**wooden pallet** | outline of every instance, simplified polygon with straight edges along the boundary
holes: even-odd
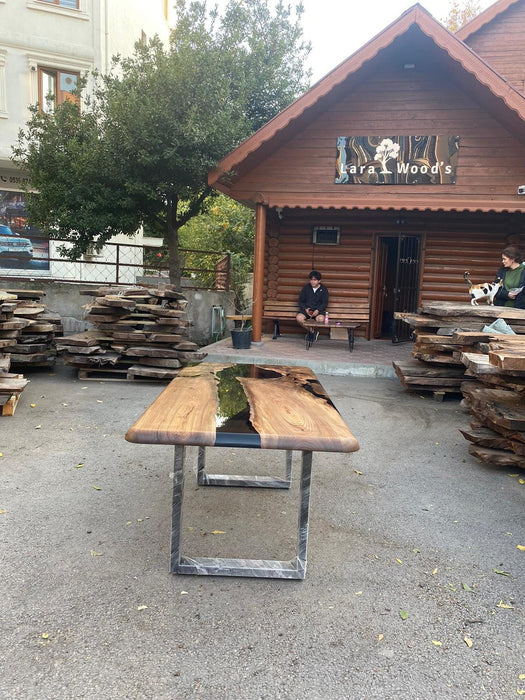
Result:
[[[20,394],[12,394],[1,406],[1,416],[13,416],[15,412],[20,396]]]
[[[144,372],[137,371],[139,368],[128,367],[130,368],[84,368],[78,370],[78,378],[87,381],[141,381],[142,383],[153,382],[171,381],[173,376],[154,377],[150,375],[148,377]]]
[[[462,398],[462,393],[459,387],[446,387],[432,388],[428,386],[409,385],[405,387],[408,393],[426,394],[431,395],[434,400],[439,402],[443,401],[445,395],[451,398],[459,400]]]
[[[86,368],[78,370],[78,378],[84,380],[89,380],[119,381],[126,380],[128,369],[126,368]]]

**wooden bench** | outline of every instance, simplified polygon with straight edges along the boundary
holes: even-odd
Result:
[[[368,336],[369,314],[369,303],[366,301],[349,299],[343,302],[335,301],[330,300],[327,310],[330,322],[328,330],[338,322],[347,327],[349,325],[358,326],[365,329],[365,336]],[[273,339],[276,339],[280,334],[280,321],[294,321],[299,310],[296,302],[273,300],[266,300],[263,306],[263,320],[272,320],[274,325]],[[325,324],[318,324],[317,330],[322,331]]]

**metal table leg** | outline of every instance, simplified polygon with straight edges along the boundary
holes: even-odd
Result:
[[[198,460],[197,483],[201,486],[228,486],[260,488],[290,488],[291,480],[292,456],[292,451],[286,450],[286,475],[284,479],[278,477],[264,476],[252,476],[213,474],[207,474],[205,470],[205,447],[198,447]]]
[[[287,561],[251,559],[221,558],[191,557],[181,555],[181,533],[184,478],[183,478],[185,446],[175,445],[173,494],[170,569],[171,573],[188,574],[297,579],[304,579],[306,570],[311,480],[312,451],[302,451],[302,461],[297,549],[295,560]],[[287,452],[287,468],[291,461],[291,452],[289,462]]]
[[[354,328],[348,328],[348,333],[349,351],[353,353],[354,345]]]

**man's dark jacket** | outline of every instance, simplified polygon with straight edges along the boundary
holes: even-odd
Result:
[[[299,296],[299,310],[306,315],[305,311],[308,307],[311,310],[317,310],[321,313],[324,314],[328,305],[329,295],[327,288],[321,283],[314,293],[312,286],[308,282],[302,289]]]

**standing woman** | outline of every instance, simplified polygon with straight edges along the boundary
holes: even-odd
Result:
[[[499,277],[503,281],[503,285],[498,292],[494,300],[495,305],[502,306],[506,306],[525,309],[525,266],[522,265],[523,259],[521,252],[517,247],[512,245],[506,247],[502,252],[502,262],[503,266],[499,269],[496,275],[496,282]]]

